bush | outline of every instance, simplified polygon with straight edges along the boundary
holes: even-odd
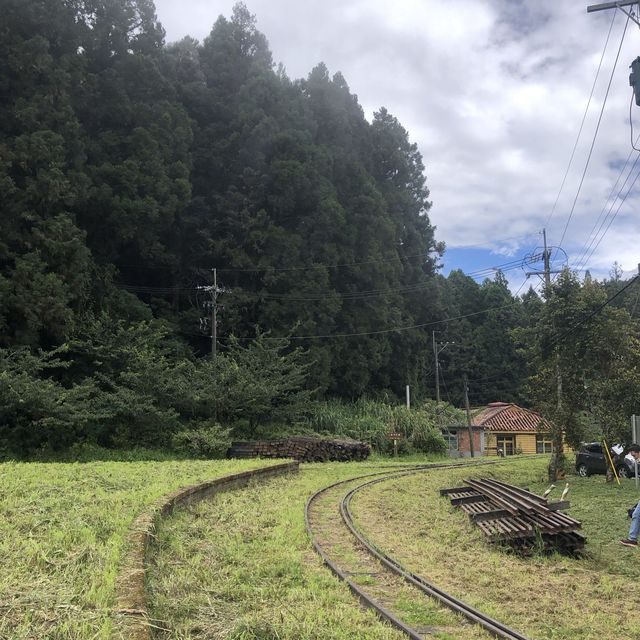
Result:
[[[208,458],[220,458],[224,457],[231,444],[230,430],[223,427],[216,423],[210,423],[202,422],[199,426],[182,431],[173,436],[173,446],[176,451],[191,457]]]
[[[446,444],[440,432],[439,423],[441,419],[433,407],[429,405],[417,410],[362,398],[354,403],[345,403],[338,400],[316,403],[309,421],[310,427],[317,433],[335,436],[348,437],[368,443],[379,453],[391,453],[393,449],[393,442],[388,435],[393,432],[400,433],[404,436],[398,441],[398,449],[400,453],[418,452],[444,454],[446,450]],[[458,417],[454,408],[445,408],[441,414],[445,416],[443,424],[452,424]]]

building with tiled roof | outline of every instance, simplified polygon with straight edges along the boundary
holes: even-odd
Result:
[[[494,402],[474,413],[472,417],[472,426],[484,429],[483,446],[485,455],[497,455],[499,449],[506,455],[512,455],[516,453],[523,453],[527,454],[552,452],[552,445],[550,433],[551,429],[549,422],[539,414],[531,410],[520,407],[512,403]]]

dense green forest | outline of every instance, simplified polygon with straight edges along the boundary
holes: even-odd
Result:
[[[461,407],[464,375],[468,376],[472,405],[498,400],[544,405],[551,344],[545,330],[562,326],[549,315],[557,312],[533,290],[514,298],[502,273],[480,283],[459,271],[440,275],[444,244],[436,239],[423,158],[401,123],[382,106],[369,122],[343,76],[318,63],[304,80],[292,80],[273,60],[267,41],[244,4],[236,4],[230,18],[220,17],[202,44],[190,38],[168,45],[151,0],[0,0],[0,348],[0,452],[28,453],[43,447],[62,448],[84,440],[110,446],[138,444],[163,446],[179,431],[218,428],[214,436],[254,435],[264,423],[301,424],[313,400],[375,397],[395,403],[409,383],[419,404],[434,396],[433,330],[438,341],[455,343],[441,353],[443,399]],[[568,272],[554,287],[567,287],[582,300],[564,321],[567,328],[625,284],[618,280],[581,283]],[[587,348],[578,375],[599,380],[616,366],[631,379],[631,354],[605,352],[590,360]],[[625,295],[606,307],[623,345],[635,344],[634,297]],[[211,296],[201,286],[212,286],[214,269],[217,279],[218,358],[210,358]],[[572,405],[576,412],[597,410],[592,399],[576,395]],[[620,416],[632,405],[621,382],[617,388]]]

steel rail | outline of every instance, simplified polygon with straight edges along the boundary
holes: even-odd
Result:
[[[390,479],[388,476],[366,482],[349,491],[342,499],[340,507],[342,517],[346,525],[364,548],[392,571],[444,605],[463,616],[473,623],[477,624],[496,637],[506,640],[528,640],[525,636],[503,624],[439,588],[422,577],[407,570],[396,560],[377,547],[357,529],[350,507],[351,500],[355,494],[365,488]]]
[[[304,511],[305,527],[313,547],[320,556],[327,567],[339,578],[346,583],[349,588],[365,606],[372,609],[383,619],[402,631],[413,640],[423,640],[423,635],[410,627],[394,614],[370,596],[333,562],[313,534],[310,513],[312,504],[325,493],[339,486],[367,478],[378,477],[374,482],[379,482],[434,469],[468,467],[504,463],[501,461],[486,461],[475,463],[453,464],[439,463],[420,465],[396,471],[387,471],[361,475],[336,482],[321,489],[310,496],[306,502]],[[378,559],[393,572],[411,581],[415,580],[419,589],[437,599],[447,606],[455,610],[455,606],[466,607],[468,612],[470,607],[459,601],[457,605],[452,606],[455,599],[433,585],[429,585],[432,593],[428,593],[425,587],[427,583],[417,576],[412,576],[408,579],[409,574],[390,558],[375,548],[362,537],[356,530],[354,526],[350,526],[345,522],[352,533],[369,554]],[[514,633],[509,636],[503,635],[498,637],[522,640],[528,640],[523,636]],[[359,487],[368,486],[372,482],[367,482]],[[496,623],[496,631],[501,623]]]
[[[405,470],[401,472],[382,472],[358,476],[334,483],[314,493],[306,502],[304,515],[305,521],[305,527],[314,548],[328,568],[339,578],[346,583],[349,588],[365,606],[372,609],[383,619],[402,631],[413,640],[423,640],[422,636],[370,596],[358,585],[354,582],[333,562],[313,535],[311,527],[311,519],[309,514],[312,503],[325,493],[341,485],[372,476],[387,475],[397,478],[414,472]]]

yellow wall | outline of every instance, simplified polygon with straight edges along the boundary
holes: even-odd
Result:
[[[485,455],[492,456],[497,456],[497,435],[515,435],[515,440],[514,449],[521,449],[523,454],[536,454],[536,433],[508,432],[499,433],[493,432],[485,432]],[[570,453],[572,450],[565,441],[564,446],[565,451]]]
[[[486,455],[492,456],[496,456],[497,438],[498,435],[511,435],[515,436],[514,446],[514,450],[521,449],[523,454],[536,454],[536,433],[506,432],[503,433],[489,432],[486,435]]]

